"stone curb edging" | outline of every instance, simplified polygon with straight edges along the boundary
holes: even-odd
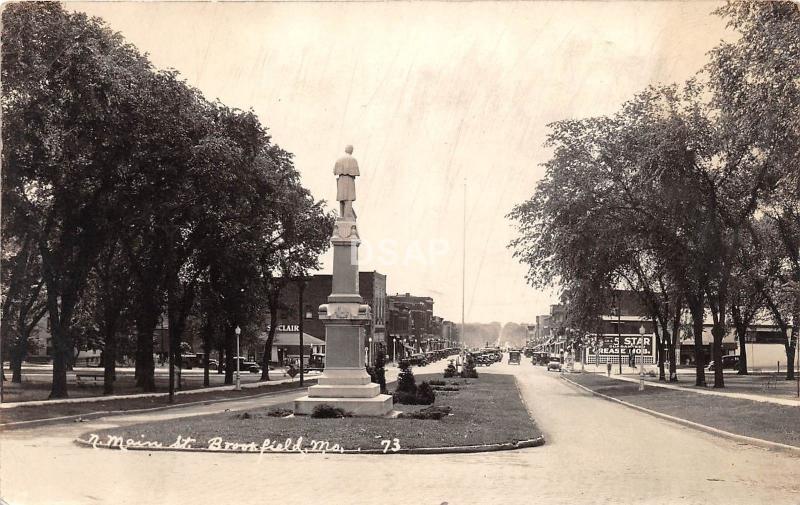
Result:
[[[305,388],[305,386],[301,388],[292,388],[279,391],[274,391],[259,393],[252,395],[218,399],[206,400],[138,409],[127,410],[101,411],[89,412],[89,413],[13,422],[0,424],[0,432],[8,430],[30,428],[43,426],[78,420],[78,419],[89,420],[105,417],[152,412],[192,406],[206,405],[216,403],[223,403],[278,395],[283,393],[302,392]]]
[[[759,402],[794,407],[800,406],[800,400],[789,398],[770,396],[765,396],[749,393],[741,393],[729,391],[722,391],[713,389],[703,389],[696,387],[692,387],[680,386],[673,383],[665,383],[653,381],[645,381],[646,385],[665,389],[681,391],[688,391],[696,394],[700,394]],[[638,384],[639,379],[631,377],[612,375],[610,378],[618,381]],[[606,376],[603,373],[590,371],[584,373]]]
[[[605,399],[648,414],[663,419],[704,432],[739,442],[774,450],[779,450],[800,457],[800,447],[737,434],[702,424],[666,414],[630,403],[598,392],[562,376],[562,379],[569,383],[594,395]]]
[[[166,397],[170,394],[167,392],[153,392],[151,393],[139,393],[124,395],[119,394],[72,398],[68,398],[48,400],[38,400],[0,403],[0,409],[10,409],[24,407],[66,404],[89,403],[118,400],[152,398]],[[210,386],[209,387],[175,391],[175,396],[231,391],[236,390],[234,385]],[[288,379],[285,378],[266,382],[259,381],[241,384],[241,389],[257,389],[269,384],[288,384],[299,382],[292,378]],[[310,377],[306,376],[306,381],[316,380],[319,375],[315,375]]]
[[[281,451],[265,451],[265,454],[321,454],[325,455],[336,454],[364,454],[368,455],[381,454],[455,454],[493,452],[536,447],[544,445],[546,440],[541,435],[536,438],[519,441],[491,444],[464,446],[409,448],[386,452],[382,449],[370,449],[360,450],[346,449],[342,451],[329,451],[325,452],[319,451],[309,452]],[[135,447],[131,447],[123,450],[150,451],[150,452],[163,451],[211,453],[244,454],[263,454],[259,452],[240,450],[213,450],[206,448]],[[84,439],[78,438],[73,441],[79,446],[115,450],[122,450],[105,444],[95,445]]]

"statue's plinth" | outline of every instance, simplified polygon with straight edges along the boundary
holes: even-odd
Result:
[[[357,252],[359,241],[355,220],[338,218],[335,223],[332,241],[334,248],[333,281],[333,291],[328,298],[329,303],[319,306],[319,318],[325,322],[326,338],[326,350],[325,369],[317,384],[308,388],[308,396],[295,400],[294,409],[296,415],[311,415],[315,406],[324,404],[340,408],[357,416],[384,416],[392,412],[392,396],[380,394],[379,385],[372,383],[365,369],[364,354],[364,325],[371,320],[370,306],[364,304],[359,294]]]

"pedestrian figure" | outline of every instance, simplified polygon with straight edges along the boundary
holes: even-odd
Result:
[[[610,378],[611,368],[612,370],[612,365],[610,361],[611,360],[607,361],[607,374]]]

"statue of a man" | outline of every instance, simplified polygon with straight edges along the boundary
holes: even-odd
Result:
[[[337,199],[340,203],[340,217],[356,219],[356,216],[351,203],[356,200],[355,189],[355,177],[360,175],[357,160],[352,156],[353,148],[351,144],[345,147],[345,155],[337,160],[334,167],[334,174],[338,176],[337,183]]]

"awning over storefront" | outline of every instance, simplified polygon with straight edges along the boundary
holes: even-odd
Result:
[[[284,332],[276,331],[273,343],[273,347],[294,346],[300,346],[299,336],[299,332]],[[303,332],[303,346],[321,346],[325,345],[325,341]],[[260,335],[259,339],[263,341],[267,339],[268,334],[265,332]]]

